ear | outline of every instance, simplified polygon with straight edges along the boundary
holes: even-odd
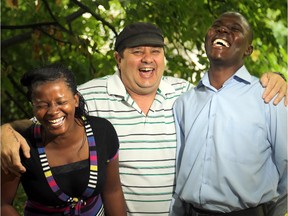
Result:
[[[251,45],[249,45],[244,54],[244,57],[249,56],[253,53],[253,46]]]
[[[114,53],[114,57],[116,61],[118,70],[120,71],[120,67],[121,59],[122,59],[120,54],[118,53],[120,52],[115,51]]]
[[[114,57],[117,63],[117,64],[121,63],[121,59],[122,59],[119,52],[115,51],[114,53]]]
[[[75,106],[75,107],[79,107],[79,96],[77,92],[74,96]]]

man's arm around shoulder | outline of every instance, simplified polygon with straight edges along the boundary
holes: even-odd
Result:
[[[7,123],[2,125],[1,128],[1,166],[2,170],[6,173],[10,172],[16,174],[14,175],[20,176],[20,173],[22,173],[26,171],[25,167],[21,164],[19,149],[21,148],[25,157],[29,158],[30,156],[30,148],[25,139],[21,134],[32,125],[32,121],[28,120],[18,120],[11,123]]]

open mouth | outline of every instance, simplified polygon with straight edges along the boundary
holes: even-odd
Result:
[[[148,79],[152,77],[154,73],[155,69],[152,67],[142,67],[144,68],[139,68],[140,76],[141,77],[145,79]]]
[[[212,44],[213,44],[213,46],[221,47],[225,47],[229,48],[230,46],[230,44],[225,40],[221,39],[217,38],[219,39],[215,39]]]
[[[50,120],[47,121],[53,126],[53,127],[58,126],[62,124],[65,118],[66,117],[61,117],[61,118]]]
[[[139,71],[142,72],[153,72],[154,68],[148,67],[144,67],[146,68],[140,68]]]

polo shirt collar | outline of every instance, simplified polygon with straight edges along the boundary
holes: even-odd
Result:
[[[170,94],[175,92],[175,88],[169,83],[164,79],[167,78],[163,76],[160,82],[159,88],[158,88],[157,92],[163,95],[165,95]]]
[[[108,78],[107,83],[107,91],[109,95],[115,95],[124,98],[126,94],[126,90],[124,85],[121,80],[119,72],[118,71],[113,74],[113,75]]]

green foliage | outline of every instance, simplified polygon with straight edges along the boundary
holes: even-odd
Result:
[[[22,186],[22,184],[20,184],[18,188],[17,194],[15,199],[13,203],[13,205],[20,215],[22,216],[24,215],[23,211],[26,199],[26,195]]]
[[[19,81],[25,71],[53,62],[62,62],[74,71],[79,84],[95,77],[101,77],[115,72],[114,49],[114,41],[117,34],[125,25],[137,21],[145,21],[155,23],[163,30],[167,46],[165,48],[167,63],[166,75],[182,77],[192,82],[196,83],[207,69],[208,64],[203,47],[204,37],[208,28],[214,19],[224,12],[233,10],[241,12],[250,22],[254,30],[254,53],[246,62],[247,66],[254,75],[259,76],[264,72],[271,71],[279,71],[286,74],[287,62],[287,9],[285,1],[237,0],[149,0],[145,1],[133,0],[63,0],[17,1],[7,0],[1,6],[1,78],[2,82],[1,97],[2,123],[11,121],[15,119],[31,117],[31,109],[25,98],[25,91]]]
[[[287,6],[285,1],[239,0],[150,0],[143,1],[137,0],[56,0],[52,1],[44,0],[36,1],[32,0],[18,1],[7,0],[1,6],[1,101],[1,123],[23,118],[28,118],[32,116],[31,108],[25,97],[25,91],[19,81],[25,71],[53,62],[62,62],[74,71],[79,84],[96,77],[104,76],[115,72],[115,63],[113,55],[114,40],[117,34],[125,25],[137,21],[145,21],[157,24],[163,31],[167,45],[165,49],[167,62],[166,75],[182,77],[192,82],[196,83],[207,68],[208,64],[203,47],[204,37],[208,28],[214,19],[224,12],[233,10],[241,12],[251,24],[254,30],[254,51],[251,57],[246,61],[246,65],[254,75],[259,76],[264,72],[271,71],[279,71],[288,75],[286,70],[288,61],[287,50]],[[20,189],[19,197],[15,202],[16,207],[21,213],[23,206],[23,201],[25,197]],[[39,2],[38,6],[34,2]]]

